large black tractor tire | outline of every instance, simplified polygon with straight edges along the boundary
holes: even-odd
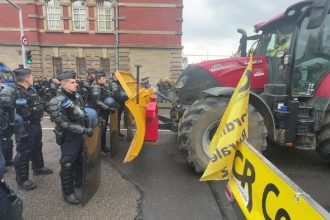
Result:
[[[179,147],[189,163],[194,167],[197,173],[203,172],[206,168],[209,162],[210,158],[207,153],[208,146],[219,124],[220,120],[224,112],[229,101],[229,98],[225,97],[207,97],[199,99],[195,102],[186,110],[179,123],[178,130],[178,137]],[[267,130],[262,117],[255,109],[252,105],[249,105],[249,119],[248,142],[259,151],[265,150],[267,146],[266,138],[267,136]]]
[[[317,133],[317,146],[316,150],[323,159],[325,159],[330,165],[330,108],[329,106],[325,114],[323,121],[322,129]]]

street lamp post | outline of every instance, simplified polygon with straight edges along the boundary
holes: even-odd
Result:
[[[22,55],[22,59],[24,67],[25,68],[27,67],[26,60],[26,49],[22,42],[22,39],[24,35],[23,18],[22,13],[22,9],[17,5],[10,0],[5,0],[18,10],[19,14],[19,18],[20,32],[20,39]]]

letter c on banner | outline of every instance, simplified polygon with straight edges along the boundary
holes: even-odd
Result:
[[[272,218],[268,215],[267,211],[266,204],[267,197],[270,192],[273,192],[276,196],[277,197],[279,196],[280,192],[278,189],[274,184],[270,183],[265,187],[262,198],[262,209],[264,217],[267,220],[271,220]],[[289,215],[285,209],[281,208],[276,212],[275,220],[280,220],[283,218],[287,220],[289,220],[291,219]]]

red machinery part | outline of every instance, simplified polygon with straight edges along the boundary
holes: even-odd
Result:
[[[153,95],[152,97],[151,95],[150,101],[147,106],[146,109],[146,124],[145,141],[149,141],[156,142],[158,139],[158,112],[157,99],[155,95]]]

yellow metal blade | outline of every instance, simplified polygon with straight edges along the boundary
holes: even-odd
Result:
[[[133,75],[130,73],[120,71],[116,71],[115,75],[118,80],[126,93],[128,97],[128,99],[125,104],[131,113],[134,119],[136,127],[136,131],[125,158],[123,163],[129,162],[136,158],[140,152],[142,148],[144,140],[145,135],[146,123],[146,105],[150,102],[150,98],[153,94],[153,89],[147,89],[139,85],[139,103],[136,102],[137,85]]]

